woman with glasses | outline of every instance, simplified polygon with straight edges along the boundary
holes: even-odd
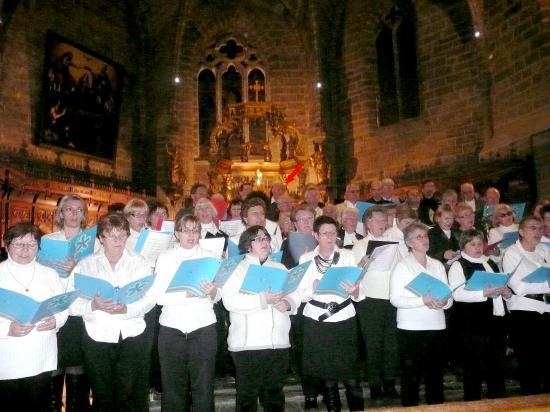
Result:
[[[58,350],[59,354],[58,369],[52,373],[51,390],[51,409],[60,412],[62,407],[62,397],[64,382],[66,387],[65,400],[66,411],[86,411],[90,409],[89,398],[90,386],[84,370],[84,361],[81,346],[81,340],[83,333],[83,323],[80,316],[69,316],[67,322],[58,334]],[[83,230],[87,224],[88,209],[85,201],[79,195],[66,195],[61,198],[55,213],[54,224],[59,230],[43,237],[56,240],[71,240]],[[70,274],[77,262],[73,259],[57,264],[65,273]],[[70,278],[65,277],[60,279],[66,287]],[[96,240],[96,251],[100,245]]]
[[[353,285],[346,283],[340,284],[348,294],[347,299],[335,294],[316,294],[315,290],[320,280],[331,266],[356,266],[354,255],[350,250],[338,248],[336,244],[338,225],[335,220],[327,216],[320,216],[313,222],[313,232],[318,245],[314,250],[301,256],[300,263],[312,261],[301,282],[298,291],[302,301],[306,303],[303,312],[304,319],[303,346],[303,375],[324,380],[325,386],[325,394],[324,398],[328,411],[341,411],[341,403],[338,388],[338,381],[344,382],[349,411],[362,411],[364,407],[364,400],[357,369],[358,359],[358,335],[355,308],[351,300],[357,300],[359,292],[359,284]]]
[[[509,273],[515,272],[509,280],[509,285],[515,295],[506,303],[511,315],[511,338],[514,343],[515,354],[517,358],[521,391],[523,395],[527,395],[550,392],[550,359],[546,353],[550,336],[550,281],[535,283],[525,282],[524,277],[541,267],[547,267],[550,263],[550,248],[541,242],[543,230],[543,223],[538,217],[528,216],[519,223],[519,238],[515,244],[506,249],[502,261],[504,272]]]
[[[516,218],[515,214],[509,205],[500,203],[496,206],[493,214],[493,218],[492,223],[494,227],[489,230],[488,239],[488,244],[494,244],[500,241],[503,237],[505,233],[518,231],[518,225],[516,222]]]
[[[143,382],[147,379],[150,351],[149,338],[144,334],[145,326],[144,315],[154,306],[154,298],[150,290],[142,299],[128,305],[96,296],[93,300],[77,299],[70,310],[83,317],[85,329],[82,343],[86,370],[92,386],[94,411],[126,411],[141,412],[148,411],[147,392],[144,388]],[[115,287],[121,287],[150,275],[151,271],[144,258],[126,249],[126,242],[130,232],[129,224],[122,214],[105,215],[99,220],[97,235],[103,247],[100,251],[81,260],[74,269],[71,278],[77,273],[105,280]]]
[[[272,293],[268,290],[258,294],[242,293],[240,289],[250,265],[260,265],[284,269],[283,265],[269,259],[271,237],[263,226],[256,225],[248,228],[241,235],[239,242],[239,251],[246,254],[244,259],[237,267],[222,289],[223,304],[230,313],[230,325],[228,339],[228,344],[236,369],[236,411],[257,411],[258,396],[263,398],[265,411],[283,411],[285,403],[283,388],[286,377],[289,358],[289,336],[290,322],[289,315],[296,312],[298,301],[293,294],[285,295]]]
[[[140,199],[132,199],[124,206],[123,213],[129,223],[130,229],[130,235],[127,240],[126,247],[133,252],[141,231],[146,225],[147,219],[149,215],[149,209],[146,202]]]
[[[293,209],[290,215],[290,219],[296,232],[309,235],[313,235],[313,223],[315,219],[315,211],[308,204],[301,204]],[[281,262],[289,269],[290,269],[298,265],[298,261],[294,259],[290,251],[288,238],[283,241],[281,246],[282,256]]]
[[[465,288],[465,284],[476,271],[499,272],[497,265],[487,257],[483,255],[484,243],[483,233],[474,229],[463,231],[459,240],[461,256],[450,268],[448,277],[450,286],[453,291],[454,305],[450,325],[459,342],[454,349],[458,349],[463,363],[464,371],[463,377],[464,397],[465,401],[481,399],[482,378],[486,378],[489,399],[506,397],[506,391],[504,381],[504,358],[506,350],[506,332],[504,299],[511,299],[512,293],[508,286],[498,287],[487,287],[483,290],[477,291],[472,291]]]
[[[443,264],[439,261],[428,256],[429,244],[428,228],[422,223],[414,222],[404,229],[404,239],[411,253],[396,264],[391,274],[390,285],[390,301],[397,309],[397,321],[399,348],[401,361],[401,402],[403,406],[416,406],[419,402],[419,385],[423,374],[426,390],[426,400],[428,404],[434,404],[443,403],[443,373],[445,344],[444,343],[444,332],[446,325],[444,310],[450,307],[452,303],[452,298],[440,300],[434,298],[428,293],[419,297],[406,286],[421,273],[426,273],[442,282],[447,283],[447,276]]]
[[[179,242],[177,246],[162,253],[157,262],[155,288],[157,295],[157,304],[162,306],[158,343],[162,384],[162,411],[184,411],[187,405],[192,405],[192,410],[201,411],[214,411],[214,384],[217,342],[217,332],[216,317],[212,305],[221,298],[221,293],[215,284],[203,281],[201,285],[204,296],[198,296],[186,291],[165,292],[182,262],[205,257],[213,257],[213,254],[199,246],[201,224],[195,216],[185,214],[175,221],[175,235]]]
[[[67,311],[55,315],[46,317],[33,324],[22,324],[0,316],[0,395],[3,411],[43,411],[49,409],[49,388],[52,371],[57,368],[58,357],[57,353],[56,332],[63,325],[67,318]],[[4,233],[3,240],[8,252],[8,259],[0,264],[0,288],[19,293],[37,301],[42,301],[64,292],[64,286],[54,270],[40,264],[36,260],[41,234],[39,229],[30,223],[24,222],[12,226]]]

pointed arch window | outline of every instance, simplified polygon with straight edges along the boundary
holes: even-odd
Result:
[[[384,17],[376,41],[378,84],[379,88],[378,105],[378,126],[383,126],[395,123],[402,119],[417,117],[420,112],[419,89],[417,69],[416,38],[416,20],[413,6],[409,2],[407,6],[398,7],[394,6],[388,15]]]
[[[267,77],[262,62],[255,49],[232,38],[221,42],[208,49],[197,77],[199,125],[199,139],[200,158],[208,157],[210,146],[210,136],[216,126],[235,116],[242,119],[241,107],[234,108],[237,113],[229,113],[234,104],[245,103],[264,103],[269,101]],[[252,155],[262,155],[262,144],[265,140],[267,132],[266,122],[260,118],[253,118],[249,121],[246,117],[242,122],[242,135],[253,143]],[[239,147],[239,142],[231,142],[230,150],[232,155],[235,150],[238,155]]]

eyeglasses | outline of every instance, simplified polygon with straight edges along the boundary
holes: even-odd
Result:
[[[502,217],[513,216],[513,212],[512,211],[509,211],[501,213],[497,216],[499,217]]]
[[[156,211],[151,214],[157,216],[162,217],[168,217],[167,212],[163,211]]]
[[[62,209],[64,211],[62,212],[73,214],[82,214],[84,210],[80,207],[76,208],[70,207],[66,207]]]
[[[468,218],[473,216],[473,214],[469,213],[470,214],[461,215],[457,215],[457,218],[460,219]]]
[[[319,236],[326,238],[338,237],[337,236],[337,232],[330,231],[332,232],[321,232],[320,231]]]
[[[129,214],[129,216],[131,216],[135,218],[141,219],[145,219],[147,216],[147,214],[145,213],[141,213],[134,212]]]
[[[121,233],[117,235],[105,235],[101,236],[106,240],[113,241],[124,241],[127,239],[128,235],[125,233]]]
[[[266,242],[270,242],[270,238],[266,237],[263,237],[259,236],[255,238],[252,241],[259,243]]]
[[[297,218],[296,221],[298,222],[305,223],[312,222],[314,221],[314,217],[304,217],[300,218]]]
[[[17,250],[21,250],[25,249],[30,250],[34,249],[38,247],[38,243],[11,243],[10,246]]]
[[[180,231],[180,232],[186,234],[191,235],[195,235],[200,233],[200,231],[196,229],[191,229],[185,228],[181,230]]]

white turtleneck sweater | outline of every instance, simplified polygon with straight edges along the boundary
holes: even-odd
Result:
[[[451,265],[448,275],[449,285],[451,289],[456,289],[453,293],[453,299],[458,302],[466,302],[470,303],[475,302],[482,302],[487,301],[487,297],[483,296],[483,291],[470,291],[465,289],[465,285],[466,279],[460,262],[456,261]],[[481,256],[480,258],[475,258],[470,256],[464,252],[461,252],[461,256],[465,259],[471,262],[481,264],[483,265],[485,271],[493,273],[494,271],[488,263],[489,258],[485,256]],[[493,302],[493,315],[498,316],[504,316],[505,313],[503,300],[502,296],[491,298]]]
[[[48,331],[38,331],[34,328],[28,335],[21,337],[8,336],[10,325],[13,321],[0,316],[0,380],[15,379],[34,376],[47,371],[55,370],[57,366],[57,347],[56,332],[65,322],[67,318],[67,311],[54,315],[56,322],[56,328]],[[40,302],[56,295],[64,293],[64,286],[55,270],[40,264],[34,260],[28,264],[18,264],[9,257],[7,261],[0,263],[0,288],[10,290],[21,294]]]
[[[155,283],[153,287],[153,292],[156,297],[157,304],[162,305],[162,313],[159,321],[161,325],[179,330],[184,333],[189,333],[206,326],[216,323],[216,318],[213,308],[213,304],[222,298],[219,288],[213,301],[208,297],[187,296],[187,291],[178,291],[168,292],[166,291],[176,272],[183,261],[208,257],[215,257],[212,253],[204,249],[197,245],[190,249],[185,249],[178,245],[172,249],[162,252],[157,261]]]

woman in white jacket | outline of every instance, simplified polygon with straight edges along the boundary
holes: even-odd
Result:
[[[199,245],[201,226],[197,217],[190,215],[184,215],[175,222],[175,235],[179,242],[177,246],[162,253],[157,260],[156,268],[155,293],[157,293],[157,304],[162,306],[158,343],[162,385],[162,410],[166,412],[176,412],[185,410],[186,405],[191,404],[194,411],[214,412],[214,383],[217,342],[216,318],[212,305],[221,298],[221,293],[215,284],[204,281],[200,284],[205,297],[199,297],[185,291],[165,292],[182,261],[214,256],[211,252],[202,249]]]
[[[0,316],[0,397],[3,411],[36,411],[49,410],[49,386],[51,371],[56,369],[58,359],[56,333],[67,319],[67,311],[46,317],[33,324],[22,324]],[[16,292],[38,301],[42,301],[64,292],[64,286],[54,270],[38,263],[36,259],[40,238],[40,230],[30,223],[23,222],[10,227],[5,233],[3,239],[8,252],[8,259],[0,264],[0,288]]]
[[[419,382],[423,372],[425,376],[426,398],[428,404],[443,403],[443,361],[445,318],[443,310],[451,306],[452,301],[449,297],[443,301],[432,298],[430,294],[418,296],[406,287],[417,275],[424,272],[443,282],[448,283],[445,269],[442,263],[428,256],[429,242],[427,227],[421,223],[413,223],[404,230],[405,242],[410,250],[410,254],[396,264],[392,272],[390,282],[390,301],[397,309],[397,322],[399,346],[401,357],[401,401],[403,406],[414,406],[419,404]]]
[[[236,369],[236,411],[256,411],[258,396],[263,393],[264,411],[283,411],[285,401],[283,389],[288,365],[290,342],[289,344],[290,314],[296,313],[298,301],[291,295],[274,294],[267,290],[259,294],[248,294],[239,291],[250,265],[262,265],[284,269],[283,265],[269,259],[271,238],[265,227],[256,225],[248,228],[240,235],[239,250],[246,255],[222,288],[222,297],[224,305],[230,313],[230,322],[228,344]]]
[[[519,231],[520,239],[513,245],[506,249],[502,262],[504,271],[510,273],[515,270],[509,282],[510,287],[515,295],[506,303],[511,315],[511,337],[514,343],[514,348],[518,363],[521,391],[524,396],[544,392],[550,392],[550,359],[546,354],[550,333],[550,282],[534,283],[524,282],[524,278],[538,268],[550,265],[550,248],[541,242],[543,227],[543,223],[538,217],[528,216],[519,223]]]

